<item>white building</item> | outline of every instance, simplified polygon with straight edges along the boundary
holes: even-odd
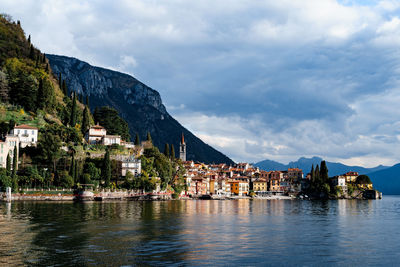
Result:
[[[105,135],[102,139],[102,144],[105,145],[111,145],[116,144],[120,145],[121,143],[121,136],[117,135]]]
[[[131,172],[134,176],[137,176],[141,174],[141,160],[137,159],[136,159],[133,157],[128,158],[128,159],[121,161],[121,174],[124,178],[126,176],[127,172]]]
[[[85,140],[90,144],[98,144],[107,145],[105,146],[116,144],[121,145],[121,136],[117,135],[107,135],[107,132],[105,128],[97,124],[98,125],[91,126],[87,132],[85,136]]]
[[[336,176],[332,178],[332,184],[335,186],[346,187],[346,177],[341,175],[340,176]]]
[[[19,141],[19,137],[14,135],[7,135],[5,139],[4,140],[0,140],[0,167],[5,168],[6,168],[7,160],[7,155],[10,155],[11,163],[13,162],[14,152],[14,148],[17,147],[17,156],[18,158],[19,149],[19,145],[18,147]]]
[[[19,126],[15,126],[13,130],[11,130],[11,134],[19,137],[20,145],[21,149],[27,146],[36,146],[38,139],[38,128],[27,125],[17,125]]]
[[[90,144],[98,144],[102,142],[103,137],[107,136],[106,135],[106,129],[103,127],[97,124],[98,125],[91,126],[87,132],[85,136],[85,140]]]

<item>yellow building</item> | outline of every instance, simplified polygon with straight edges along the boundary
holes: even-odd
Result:
[[[260,179],[258,180],[253,182],[253,191],[255,192],[259,192],[268,191],[267,182],[265,179]]]

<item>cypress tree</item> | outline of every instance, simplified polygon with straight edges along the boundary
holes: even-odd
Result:
[[[49,65],[50,64],[46,63],[45,72],[48,73],[49,73]]]
[[[31,43],[30,48],[30,52],[29,56],[31,60],[35,60],[35,53],[33,45]]]
[[[168,158],[170,157],[169,145],[167,142],[165,145],[164,151],[164,155]]]
[[[43,53],[42,58],[42,63],[46,63],[46,57],[45,53]]]
[[[38,109],[44,109],[46,101],[46,96],[44,92],[43,85],[43,79],[40,79],[39,82],[39,86],[37,92],[37,105],[36,105]]]
[[[86,95],[86,107],[87,105],[90,110],[89,100],[89,96],[87,95]]]
[[[151,144],[152,143],[152,139],[150,133],[151,132],[147,132],[147,142],[148,140]]]
[[[312,167],[310,173],[310,181],[313,182],[314,182],[315,178],[315,173],[314,166],[312,163]]]
[[[75,127],[76,123],[76,112],[77,106],[76,99],[76,95],[77,94],[73,93],[73,101],[71,110],[70,125],[71,127]]]
[[[82,126],[81,129],[83,135],[85,134],[90,125],[88,109],[86,105],[83,112]]]
[[[81,94],[79,94],[79,102],[83,104],[83,95]]]
[[[103,162],[102,175],[105,181],[105,187],[109,187],[110,186],[111,176],[111,167],[110,154],[109,149],[107,149],[104,157]]]
[[[39,55],[37,55],[36,58],[35,67],[38,68],[39,66]]]
[[[138,133],[136,133],[135,143],[134,144],[136,145],[140,145],[140,139]]]
[[[79,174],[80,176],[79,171],[79,161],[76,161],[74,165],[75,169],[74,167],[74,182],[77,183],[79,182],[79,177],[80,179]]]
[[[318,163],[315,169],[314,176],[314,190],[319,190],[321,185],[320,172]]]
[[[328,169],[326,165],[326,163],[323,159],[323,161],[321,161],[320,174],[321,183],[329,183],[329,180]]]
[[[7,175],[10,176],[11,174],[11,158],[9,154],[7,154],[6,167]]]
[[[18,161],[18,157],[17,144],[14,148],[13,156],[13,160],[12,177],[14,179],[16,179],[16,174],[18,166],[17,167]]]
[[[62,90],[65,96],[68,96],[68,89],[66,83],[65,79],[64,81],[63,79],[62,84],[60,87]]]
[[[28,38],[28,42],[30,45],[31,41],[31,35],[29,35]]]
[[[171,144],[171,151],[170,155],[171,159],[173,159],[174,161],[175,157],[175,151],[174,146],[175,145]]]

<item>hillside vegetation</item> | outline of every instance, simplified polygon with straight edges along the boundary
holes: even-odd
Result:
[[[83,137],[95,120],[106,128],[108,134],[120,135],[126,141],[130,140],[129,127],[127,122],[119,116],[118,111],[109,107],[99,107],[95,113],[95,117],[91,114],[88,96],[84,99],[83,95],[73,88],[69,88],[67,83],[60,73],[55,74],[52,70],[46,55],[33,45],[30,35],[26,36],[19,21],[15,22],[10,16],[2,14],[0,18],[0,136],[3,142],[6,136],[16,125],[25,124],[39,128],[39,135],[37,145],[13,151],[8,151],[6,167],[0,169],[0,187],[3,191],[6,186],[12,186],[14,191],[24,187],[77,187],[81,184],[92,184],[96,187],[124,187],[137,189],[152,190],[159,184],[161,188],[180,188],[176,173],[180,169],[179,161],[173,157],[165,157],[157,148],[149,147],[141,158],[143,162],[143,173],[139,178],[130,177],[125,181],[120,181],[120,165],[116,159],[121,156],[128,157],[137,153],[137,149],[128,149],[122,146],[114,145],[107,147],[99,144],[93,145],[86,143]]]

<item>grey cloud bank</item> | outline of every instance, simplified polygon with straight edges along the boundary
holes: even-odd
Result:
[[[400,112],[397,107],[400,100],[399,72],[400,64],[398,49],[400,42],[400,5],[398,1],[347,1],[320,0],[300,1],[210,1],[106,1],[7,1],[2,1],[2,11],[10,14],[16,19],[20,19],[27,34],[31,34],[33,42],[45,52],[73,56],[93,64],[129,73],[160,92],[166,105],[173,107],[170,112],[182,123],[205,141],[238,161],[256,161],[268,158],[286,163],[301,156],[318,156],[352,165],[374,166],[380,164],[390,165],[398,162],[400,148],[399,141]]]

